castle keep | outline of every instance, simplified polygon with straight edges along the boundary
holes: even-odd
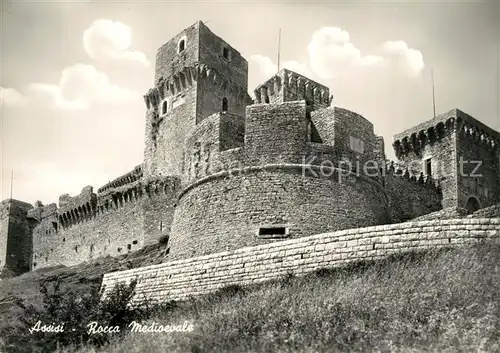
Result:
[[[5,200],[0,203],[0,267],[4,276],[56,265],[72,265],[106,255],[114,256],[134,251],[160,240],[169,244],[169,259],[175,260],[283,240],[348,229],[398,223],[438,212],[473,212],[500,202],[500,133],[456,109],[396,135],[393,145],[398,161],[386,161],[383,138],[375,135],[372,123],[357,113],[334,106],[328,87],[287,69],[282,70],[255,89],[253,100],[248,93],[248,63],[238,51],[213,33],[201,22],[197,22],[160,47],[157,54],[154,85],[144,97],[146,112],[146,128],[144,162],[128,173],[97,189],[87,185],[78,196],[61,195],[58,205]]]

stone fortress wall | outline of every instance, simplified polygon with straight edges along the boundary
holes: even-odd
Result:
[[[144,95],[146,132],[143,164],[96,190],[87,185],[78,196],[61,195],[58,205],[37,203],[33,206],[16,200],[3,201],[0,211],[0,266],[14,268],[19,272],[57,265],[72,265],[102,256],[123,254],[162,240],[170,245],[169,261],[270,243],[328,232],[402,222],[455,207],[469,208],[468,213],[500,201],[500,134],[458,110],[451,111],[396,136],[393,146],[399,161],[390,163],[386,160],[383,138],[375,134],[373,124],[360,114],[334,105],[328,87],[287,69],[282,70],[254,90],[255,101],[248,94],[248,63],[240,53],[199,21],[172,38],[157,51],[154,86]],[[486,177],[473,179],[459,175],[457,163],[460,157],[480,158],[484,161],[480,170]]]
[[[27,212],[27,220],[33,225],[33,238],[32,269],[58,265],[72,265],[98,257],[109,255],[114,256],[137,250],[149,243],[154,243],[163,235],[167,235],[173,214],[175,196],[180,182],[174,177],[165,177],[154,180],[139,179],[113,188],[102,187],[102,193],[94,194],[91,186],[85,187],[78,196],[72,197],[64,195],[59,198],[59,209],[55,203],[45,206],[39,204]]]
[[[137,278],[136,294],[132,300],[134,304],[139,304],[145,300],[164,302],[171,300],[180,300],[192,296],[204,294],[229,285],[248,285],[292,275],[303,275],[320,269],[338,267],[354,261],[380,259],[394,254],[440,248],[453,247],[490,241],[500,241],[500,218],[480,218],[476,219],[458,219],[412,222],[346,230],[281,241],[196,257],[150,266],[105,274],[103,279],[104,295],[118,283],[128,283]]]

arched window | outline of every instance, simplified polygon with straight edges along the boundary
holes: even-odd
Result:
[[[183,38],[179,43],[178,51],[179,53],[183,51],[184,51],[185,47],[185,41]]]
[[[481,208],[481,206],[478,200],[474,197],[470,197],[467,202],[466,207],[468,214],[471,214]]]
[[[227,112],[228,108],[228,101],[226,97],[225,96],[222,100],[222,110],[223,112]]]
[[[162,104],[162,114],[166,114],[167,112],[168,105],[167,102],[168,101],[164,101]]]

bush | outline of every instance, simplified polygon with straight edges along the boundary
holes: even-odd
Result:
[[[105,299],[101,300],[102,291],[92,287],[87,293],[64,292],[61,288],[61,280],[57,280],[50,289],[47,284],[43,284],[40,289],[43,299],[43,306],[39,307],[32,304],[27,304],[18,299],[16,303],[23,311],[23,315],[20,319],[21,324],[5,329],[0,333],[3,338],[2,346],[0,351],[5,353],[54,352],[58,347],[75,346],[86,344],[100,346],[110,341],[112,337],[120,335],[128,331],[128,326],[132,321],[147,319],[149,308],[133,308],[128,305],[135,292],[136,281],[132,281],[129,285],[119,284],[107,295]],[[97,327],[119,328],[112,330],[120,332],[104,332]],[[43,325],[51,325],[50,329],[57,332],[47,332],[43,329]],[[91,327],[94,322],[94,331]]]

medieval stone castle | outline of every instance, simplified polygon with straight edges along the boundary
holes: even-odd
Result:
[[[11,199],[2,201],[0,211],[0,268],[4,274],[17,274],[54,265],[72,265],[98,257],[125,254],[160,241],[169,243],[169,258],[175,260],[326,232],[402,222],[438,212],[470,213],[500,202],[500,134],[457,108],[395,136],[393,145],[398,161],[389,163],[385,158],[383,138],[375,135],[372,123],[357,113],[334,106],[328,88],[290,70],[282,70],[254,90],[254,100],[247,94],[248,64],[238,51],[213,33],[201,22],[196,22],[158,49],[154,85],[144,97],[146,108],[146,134],[143,164],[95,191],[87,185],[78,196],[61,195],[58,204],[28,203]]]

